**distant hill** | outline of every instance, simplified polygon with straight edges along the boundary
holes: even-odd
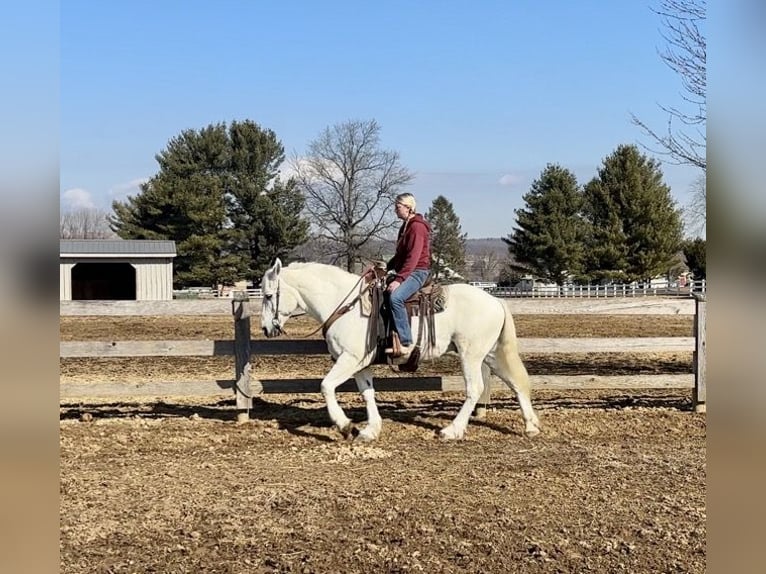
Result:
[[[508,259],[508,248],[501,238],[478,238],[466,240],[466,267],[463,274],[467,280],[476,280],[487,279],[481,277],[475,266],[478,260],[490,258],[494,263],[492,275],[496,274],[501,264]],[[332,264],[332,259],[322,254],[320,242],[314,240],[298,248],[293,252],[293,256],[303,260],[312,261],[321,261]],[[368,258],[373,259],[380,259],[385,260],[391,257],[394,251],[395,245],[393,241],[373,240],[367,245]]]
[[[503,242],[501,238],[480,238],[476,239],[466,239],[466,256],[476,256],[485,254],[491,252],[501,258],[505,258],[508,253],[508,246]]]

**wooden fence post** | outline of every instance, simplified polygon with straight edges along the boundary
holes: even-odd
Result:
[[[250,362],[251,351],[250,344],[251,334],[249,297],[246,291],[235,291],[232,297],[232,311],[234,318],[234,325],[235,337],[234,341],[235,361],[235,384],[234,389],[236,398],[237,416],[238,423],[249,420],[249,411],[252,407],[252,398],[250,380],[251,367]]]
[[[695,412],[706,412],[706,294],[695,293],[695,309],[694,332],[695,339],[694,362],[694,379],[693,404]]]

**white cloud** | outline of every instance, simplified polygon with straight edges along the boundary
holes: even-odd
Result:
[[[279,171],[280,178],[284,181],[291,177],[296,177],[301,176],[310,179],[319,178],[316,167],[318,160],[305,157],[296,156],[281,164]],[[342,179],[342,173],[339,167],[334,163],[328,160],[324,160],[324,168],[329,176],[337,180]]]
[[[498,184],[505,186],[514,186],[521,182],[524,179],[520,176],[515,174],[505,174],[499,179]]]
[[[88,209],[95,208],[95,204],[90,193],[86,190],[81,188],[74,188],[63,191],[61,199],[62,207],[66,209]]]
[[[140,186],[148,181],[148,178],[138,178],[124,183],[117,184],[110,188],[108,193],[111,198],[115,200],[122,200],[129,196],[134,196],[140,193]]]

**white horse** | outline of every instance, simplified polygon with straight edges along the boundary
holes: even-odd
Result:
[[[518,352],[514,321],[503,302],[480,289],[466,284],[445,285],[446,309],[435,315],[436,342],[434,347],[421,349],[421,359],[435,358],[449,351],[457,352],[460,357],[466,390],[466,399],[453,421],[439,432],[444,439],[462,439],[474,408],[485,390],[488,398],[490,381],[482,379],[482,362],[514,390],[518,398],[527,436],[534,436],[540,432],[539,420],[531,404],[529,378]],[[333,266],[317,263],[293,263],[284,267],[278,258],[272,267],[265,273],[261,283],[263,298],[261,315],[263,332],[268,338],[281,334],[286,321],[296,309],[301,309],[322,324],[341,304],[351,301],[358,291],[360,277]],[[336,362],[321,382],[321,388],[331,420],[346,438],[352,430],[351,422],[338,403],[335,390],[341,384],[353,376],[365,402],[368,421],[356,439],[370,441],[379,438],[382,426],[374,395],[373,380],[369,367],[375,356],[376,349],[367,348],[369,318],[362,315],[360,302],[356,302],[353,308],[335,321],[326,332],[327,348]],[[419,319],[413,318],[413,332],[417,333]]]

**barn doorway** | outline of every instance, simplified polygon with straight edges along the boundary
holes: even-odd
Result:
[[[76,263],[72,270],[72,300],[136,300],[136,270],[130,263]]]

